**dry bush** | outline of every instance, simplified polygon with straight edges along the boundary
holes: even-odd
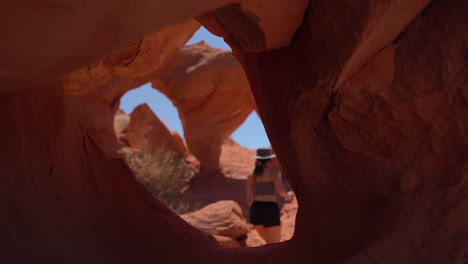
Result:
[[[175,212],[179,214],[188,212],[191,208],[189,203],[180,199],[181,192],[187,185],[190,178],[193,174],[193,170],[181,156],[176,153],[165,150],[162,146],[155,150],[145,150],[127,155],[127,161],[130,167],[133,171],[137,179],[144,185],[159,199]]]

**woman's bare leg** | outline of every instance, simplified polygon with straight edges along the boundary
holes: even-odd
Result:
[[[281,241],[281,226],[273,226],[271,227],[264,227],[264,238],[267,243],[268,244],[273,243],[277,243]]]
[[[254,225],[255,230],[257,231],[262,238],[262,239],[266,241],[265,232],[265,227],[262,225]]]

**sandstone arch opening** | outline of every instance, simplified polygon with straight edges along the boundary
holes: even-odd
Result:
[[[117,111],[114,121],[114,126],[117,138],[124,147],[122,148],[127,162],[132,169],[137,179],[141,182],[158,198],[185,220],[206,233],[213,234],[221,244],[229,248],[244,246],[259,246],[265,243],[255,230],[248,224],[248,210],[245,198],[246,178],[253,168],[253,157],[255,152],[253,148],[245,148],[237,143],[229,136],[225,138],[221,147],[219,171],[207,178],[200,170],[200,164],[185,145],[183,138],[183,128],[176,132],[166,123],[180,125],[177,109],[167,97],[147,83],[135,89],[129,91],[120,99],[120,108],[125,111]],[[282,209],[282,240],[289,240],[293,233],[297,202],[288,205],[278,195],[279,204]],[[268,146],[269,142],[265,135],[263,126],[256,113],[252,112],[244,122],[248,123],[243,133],[247,134],[251,137],[257,135],[266,137],[259,139],[258,146]],[[283,176],[284,184],[289,192],[292,188]],[[278,161],[273,161],[273,167],[280,168]],[[199,126],[204,126],[204,120],[199,120]],[[242,123],[234,133],[243,127]],[[246,142],[240,134],[241,141]],[[192,177],[202,178],[197,180]],[[193,118],[189,115],[185,118]]]
[[[207,263],[348,263],[467,263],[467,142],[466,47],[468,42],[466,13],[468,9],[466,0],[302,1],[158,1],[49,1],[37,0],[33,5],[6,1],[0,21],[3,33],[0,51],[0,105],[2,145],[0,157],[0,263]],[[191,227],[153,197],[133,179],[127,166],[115,155],[118,144],[106,140],[113,136],[112,121],[120,96],[127,88],[141,85],[146,74],[169,60],[167,54],[175,54],[199,26],[192,17],[228,40],[246,73],[267,131],[301,203],[295,236],[287,243],[260,248],[229,251],[221,248],[207,235]],[[159,59],[147,61],[145,54]]]

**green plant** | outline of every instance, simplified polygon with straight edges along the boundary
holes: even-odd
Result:
[[[191,209],[190,205],[187,201],[183,201],[180,197],[183,190],[187,187],[188,181],[193,174],[193,170],[187,163],[180,154],[168,151],[161,147],[153,150],[148,149],[138,152],[127,154],[127,163],[133,171],[137,179],[151,191],[156,197],[162,201],[171,209],[178,214],[185,213]]]

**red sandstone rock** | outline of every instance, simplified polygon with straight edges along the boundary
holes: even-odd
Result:
[[[172,152],[179,155],[182,155],[187,151],[183,143],[179,141],[180,137],[175,136],[169,131],[165,124],[161,122],[157,116],[152,111],[147,104],[141,104],[134,109],[130,116],[130,120],[128,125],[126,138],[129,146],[143,150],[144,149],[155,149],[157,148]]]
[[[212,48],[204,44],[198,44],[185,47],[176,54],[177,51],[199,26],[193,20],[175,25],[168,26],[147,36],[124,49],[115,53],[92,66],[81,69],[70,74],[65,78],[64,87],[69,93],[79,95],[76,100],[88,105],[83,111],[85,124],[103,150],[112,155],[121,148],[112,136],[109,125],[116,110],[119,99],[125,92],[149,81],[153,81],[155,87],[163,92],[171,99],[178,109],[181,117],[188,148],[200,161],[204,172],[208,173],[218,170],[222,142],[236,129],[240,126],[255,107],[246,77],[240,65],[228,51]],[[141,148],[141,144],[134,142],[138,139],[133,137],[131,146]],[[183,140],[177,138],[179,149],[184,149]],[[168,142],[172,150],[176,145]]]
[[[1,22],[8,29],[4,33],[4,40],[0,44],[1,69],[10,69],[0,71],[0,79],[10,87],[2,89],[18,89],[33,83],[38,86],[50,83],[79,68],[93,64],[100,59],[126,47],[131,43],[138,47],[137,40],[158,28],[182,22],[229,4],[240,5],[245,10],[238,10],[232,15],[221,16],[217,19],[226,18],[225,26],[229,25],[233,36],[242,35],[239,33],[250,31],[249,27],[242,27],[238,30],[232,26],[236,20],[249,17],[250,25],[259,29],[252,32],[262,36],[265,44],[261,50],[280,47],[288,43],[298,27],[307,4],[307,0],[298,0],[293,4],[289,1],[282,0],[270,1],[232,0],[177,0],[172,2],[139,0],[124,0],[116,4],[112,1],[70,0],[59,0],[45,1],[35,1],[35,8],[26,8],[20,3],[10,3],[5,7]],[[133,57],[134,51],[124,54],[125,59]],[[65,12],[69,16],[62,16]],[[32,46],[31,39],[35,39]],[[282,10],[278,15],[277,10]]]
[[[45,1],[41,0],[36,2],[34,8],[25,8],[23,4],[10,2],[3,10],[1,23],[7,29],[4,33],[4,41],[0,42],[1,72],[0,79],[9,86],[2,89],[14,89],[25,88],[32,84],[38,86],[50,83],[63,77],[70,72],[94,63],[100,59],[126,47],[131,43],[137,40],[159,28],[169,25],[182,22],[231,2],[226,0],[178,0],[169,3],[165,1],[127,0],[121,1],[117,5],[113,1],[75,0],[59,0]]]
[[[175,57],[162,69],[152,76],[153,86],[168,96],[177,108],[184,128],[184,134],[188,148],[200,161],[203,171],[210,172],[219,169],[219,159],[221,152],[221,146],[224,140],[228,138],[230,134],[242,124],[255,107],[246,77],[239,63],[235,60],[230,51],[216,49],[202,43],[183,47]]]
[[[0,133],[4,139],[0,151],[0,220],[0,263],[152,263],[156,260],[160,263],[357,263],[466,263],[467,205],[467,95],[466,90],[467,2],[463,0],[434,0],[426,7],[427,1],[351,1],[317,0],[311,1],[303,24],[288,47],[256,54],[237,52],[236,56],[243,62],[257,101],[258,108],[276,152],[296,191],[300,206],[294,238],[290,242],[251,250],[228,251],[217,247],[213,239],[188,225],[151,196],[135,179],[122,161],[113,159],[101,148],[80,110],[83,105],[63,93],[58,81],[66,74],[106,56],[164,24],[181,21],[223,5],[223,1],[183,1],[187,6],[181,11],[181,2],[141,1],[122,2],[96,1],[35,2],[34,8],[17,3],[5,4],[0,22],[5,30],[0,47],[1,55]]]
[[[222,236],[214,235],[215,238],[221,246],[225,247],[223,248],[233,249],[241,247],[240,243],[235,240],[231,238],[226,236]]]
[[[70,94],[77,95],[84,94],[104,85],[110,81],[112,77],[122,77],[140,81],[150,74],[154,71],[164,66],[190,38],[193,34],[200,26],[195,20],[189,20],[178,24],[167,26],[149,34],[138,40],[132,43],[128,46],[89,66],[84,67],[69,74],[64,79],[64,89]],[[114,96],[117,100],[121,95],[119,94],[107,93],[106,96]],[[136,88],[128,85],[121,91],[124,93],[128,90]]]
[[[69,74],[63,79],[64,89],[70,94],[77,95],[70,100],[76,100],[78,105],[82,105],[78,110],[81,116],[81,124],[90,134],[103,151],[112,156],[116,155],[117,151],[122,149],[122,145],[117,142],[113,128],[114,116],[120,104],[120,97],[128,91],[148,82],[147,75],[164,66],[179,49],[193,34],[199,28],[199,24],[192,20],[177,24],[167,26],[144,37],[133,44],[119,51],[88,67],[83,68]]]
[[[225,236],[236,239],[244,236],[249,232],[250,228],[243,216],[240,206],[234,201],[225,200],[227,201],[220,201],[209,205],[195,212],[180,216],[193,226],[207,233],[214,235]]]
[[[123,110],[119,109],[118,109],[114,117],[114,121],[113,125],[116,136],[119,142],[122,144],[128,145],[128,143],[126,139],[127,132],[127,128],[130,121],[130,116],[126,114]]]
[[[466,192],[468,185],[466,139],[468,109],[462,91],[466,90],[468,71],[465,57],[468,34],[461,29],[468,26],[461,13],[468,11],[467,1],[434,1],[427,7],[428,1],[364,1],[344,4],[337,1],[311,1],[306,20],[290,46],[281,50],[255,54],[235,52],[246,68],[259,111],[274,147],[295,190],[301,206],[298,213],[295,236],[290,245],[305,253],[315,261],[330,263],[462,263],[466,262],[467,245],[463,238],[468,231],[467,214],[468,202]]]
[[[110,263],[130,263],[134,261],[144,263],[154,258],[160,244],[151,243],[161,237],[169,238],[179,231],[177,245],[202,253],[205,248],[216,247],[213,241],[208,237],[192,228],[153,197],[131,174],[129,169],[122,160],[112,158],[106,155],[82,126],[77,111],[82,106],[63,93],[63,89],[58,85],[29,90],[25,93],[5,95],[0,96],[1,117],[4,123],[0,127],[0,135],[10,138],[2,144],[0,151],[2,166],[0,166],[1,219],[0,226],[0,263],[87,263],[91,262]],[[170,240],[165,242],[168,250],[165,254],[176,248]],[[189,258],[196,262],[202,261],[196,253]],[[195,238],[201,241],[198,245],[191,245]],[[167,223],[171,224],[165,228],[160,228]],[[178,226],[174,230],[172,225]]]
[[[253,52],[258,52],[267,50],[280,48],[288,45],[295,32],[302,22],[304,13],[309,1],[305,0],[288,1],[284,0],[261,0],[257,1],[245,0],[240,0],[240,5],[229,5],[219,9],[214,12],[214,21],[210,21],[207,27],[211,30],[216,27],[214,34],[218,33],[221,37],[227,37],[228,42],[232,45],[239,47],[246,51]],[[206,22],[206,14],[199,20]],[[222,26],[222,30],[216,29]]]
[[[210,178],[199,178],[196,183],[200,188],[195,188],[193,181],[191,186],[183,195],[184,200],[197,201],[194,203],[206,204],[210,204],[218,200],[229,199],[235,200],[240,206],[245,216],[248,216],[248,207],[246,201],[246,181],[247,177],[252,171],[254,167],[254,161],[255,151],[243,147],[239,145],[230,138],[223,143],[220,161],[221,173],[218,177]],[[282,208],[281,213],[282,233],[281,238],[282,242],[288,240],[293,236],[296,214],[298,208],[297,201],[293,201],[293,203],[279,204]],[[265,243],[258,233],[252,228],[247,235],[246,246],[251,247],[263,246]],[[284,185],[288,188],[289,185],[285,179]],[[278,197],[278,201],[282,201],[282,198]]]

